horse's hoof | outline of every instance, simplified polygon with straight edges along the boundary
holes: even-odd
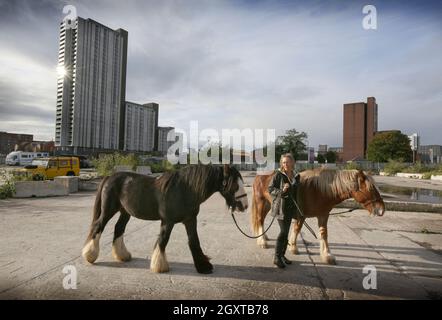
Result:
[[[258,246],[264,249],[267,249],[268,248],[267,241],[264,239],[259,239],[257,242]]]
[[[297,247],[290,247],[289,251],[290,249],[290,252],[294,255],[298,255],[299,253],[299,249],[298,251]]]
[[[169,272],[169,268],[168,267],[164,269],[160,269],[158,268],[156,269],[151,267],[150,270],[154,273],[165,273]]]
[[[213,270],[211,269],[209,270],[198,270],[197,269],[198,273],[203,274],[209,274],[213,273]]]
[[[122,262],[126,262],[131,260],[131,253],[129,252],[124,244],[122,237],[120,237],[114,241],[112,248],[112,255],[116,261]]]
[[[98,257],[99,253],[99,242],[100,236],[101,235],[97,234],[96,238],[91,240],[86,244],[82,250],[82,255],[84,259],[88,262],[92,264],[95,262]]]
[[[169,267],[165,253],[163,252],[156,246],[152,255],[150,267],[150,270],[155,273],[164,273],[169,271]]]
[[[325,256],[321,256],[321,258],[322,262],[330,265],[336,265],[336,260],[334,256],[332,255],[327,255]]]
[[[155,264],[151,262],[150,269],[152,272],[157,273],[165,273],[169,272],[169,268],[168,264],[158,265],[160,264]]]
[[[200,264],[196,266],[198,273],[207,274],[208,274],[212,273],[213,267],[213,266],[210,262],[206,261],[205,262]]]
[[[82,255],[83,257],[88,263],[93,264],[96,260],[98,258],[98,254],[99,254],[97,250],[96,251],[92,251],[87,249],[83,249]]]
[[[112,254],[115,260],[121,262],[127,262],[131,260],[132,258],[131,254],[128,251],[125,255],[121,256],[123,255],[117,255],[113,250]]]

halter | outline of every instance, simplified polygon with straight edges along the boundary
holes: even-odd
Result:
[[[242,194],[238,196],[235,197],[235,200],[237,200],[244,197],[247,197],[247,194],[245,193],[243,194]]]
[[[363,202],[362,205],[364,206],[377,202],[382,200],[382,198],[377,196],[376,197],[375,199],[370,199]],[[362,191],[360,191],[359,189],[354,192],[361,192],[362,194]]]
[[[222,192],[221,192],[222,194],[227,192],[226,191],[227,182],[224,178],[222,182]],[[235,197],[233,197],[235,202],[236,202],[240,199],[244,197],[247,197],[247,194],[245,193],[238,196],[236,196],[232,195]],[[231,206],[228,207],[231,209],[233,209],[233,207]],[[237,178],[240,179],[240,177]]]
[[[380,197],[376,197],[376,198],[372,200],[368,200],[360,204],[364,205],[363,206],[384,200]],[[333,213],[329,213],[330,217],[331,215],[335,215],[351,212],[355,210],[357,210],[360,208],[351,208],[351,209],[343,211]],[[363,191],[357,190],[354,192],[361,192]],[[349,198],[351,198],[351,196],[349,193]]]

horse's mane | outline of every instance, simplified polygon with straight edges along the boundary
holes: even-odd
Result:
[[[222,168],[218,166],[208,165],[190,165],[176,171],[165,173],[156,180],[156,184],[160,189],[162,193],[166,193],[174,186],[182,186],[182,187],[192,191],[196,195],[202,198],[206,198],[209,192],[214,190],[221,183],[222,175]]]
[[[342,195],[359,189],[357,176],[358,174],[358,170],[338,170],[322,168],[318,168],[313,170],[308,170],[301,172],[301,183],[308,187],[312,187],[324,194],[330,197],[336,198]],[[370,190],[375,187],[374,181],[372,177],[364,174],[366,179],[365,181],[366,187]]]

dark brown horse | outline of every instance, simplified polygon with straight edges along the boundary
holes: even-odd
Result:
[[[305,218],[317,217],[319,229],[320,247],[321,260],[326,263],[335,264],[335,258],[331,255],[327,238],[327,224],[330,212],[332,208],[346,199],[353,198],[372,214],[376,216],[382,216],[385,211],[384,203],[374,183],[372,177],[368,176],[361,170],[334,170],[322,169],[308,170],[300,173],[301,178],[299,188],[298,200],[305,217],[300,219],[293,223],[293,229],[289,241],[289,249],[294,254],[298,254],[297,244],[296,246],[297,237],[302,227]],[[274,173],[266,175],[257,175],[254,181],[253,188],[252,211],[252,227],[256,235],[262,234],[264,220],[271,207],[271,197],[267,190]],[[258,245],[264,248],[267,248],[267,238],[265,235],[257,239]]]
[[[82,252],[83,258],[93,264],[99,255],[99,239],[108,221],[119,211],[120,215],[115,227],[112,250],[113,257],[119,261],[128,261],[132,258],[122,239],[126,225],[131,216],[145,220],[161,220],[161,227],[159,236],[152,255],[150,268],[154,272],[166,272],[170,269],[164,252],[174,225],[181,222],[185,225],[191,251],[196,269],[200,273],[211,273],[213,268],[207,257],[202,251],[197,232],[197,217],[201,204],[217,191],[225,198],[227,204],[232,210],[245,211],[248,205],[247,195],[244,189],[242,177],[233,166],[192,165],[171,173],[166,173],[158,178],[127,172],[120,172],[104,179],[99,187],[94,205],[93,218],[89,234]]]

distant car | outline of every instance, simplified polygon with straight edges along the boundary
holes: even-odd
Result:
[[[85,157],[79,157],[80,164],[80,168],[91,168],[92,166],[89,160]]]
[[[38,158],[33,160],[31,164],[22,169],[15,171],[15,174],[22,175],[32,176],[33,180],[39,180],[52,179],[58,176],[79,176],[80,172],[80,160],[76,157],[49,157],[47,158]]]
[[[50,153],[46,152],[28,152],[18,151],[14,151],[10,153],[7,156],[5,161],[7,165],[27,165],[32,163],[33,159],[40,157],[48,157]]]
[[[90,168],[92,167],[91,163],[86,156],[80,155],[76,155],[60,154],[59,157],[75,157],[79,158],[80,164],[80,168]]]

